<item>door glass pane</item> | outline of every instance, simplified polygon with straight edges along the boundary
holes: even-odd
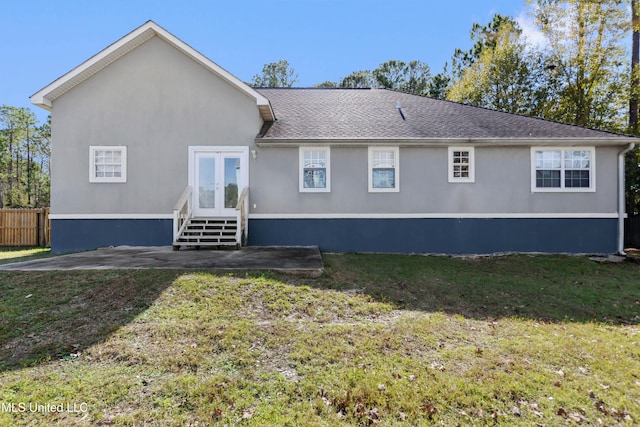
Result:
[[[224,192],[225,196],[224,205],[225,208],[235,208],[238,202],[239,193],[240,161],[240,157],[228,157],[224,159]]]
[[[198,162],[198,174],[199,208],[215,208],[215,157],[199,157]]]

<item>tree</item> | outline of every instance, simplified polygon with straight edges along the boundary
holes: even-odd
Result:
[[[454,58],[457,68],[446,94],[447,99],[498,110],[521,114],[536,115],[536,109],[540,97],[535,79],[534,67],[521,36],[521,30],[514,20],[497,14],[486,27],[474,23],[471,35],[475,42],[474,47],[468,52],[457,50]],[[462,69],[463,63],[468,65]]]
[[[459,48],[455,49],[450,62],[445,63],[443,71],[433,76],[428,85],[426,92],[429,96],[439,99],[449,99],[481,106],[500,109],[504,108],[504,102],[494,102],[491,94],[483,92],[493,89],[497,92],[514,91],[507,89],[511,82],[524,79],[524,62],[529,59],[524,54],[528,52],[521,37],[521,30],[513,18],[498,14],[495,14],[490,22],[485,25],[474,23],[469,34],[473,44],[470,49],[464,50]],[[483,77],[481,82],[474,80],[480,76]],[[510,106],[505,110],[514,111],[514,107]],[[501,81],[506,75],[507,81]],[[492,76],[495,72],[499,75]]]
[[[336,83],[328,80],[321,83],[314,85],[315,88],[335,88],[339,87],[338,83]]]
[[[446,95],[449,87],[450,87],[452,78],[448,70],[448,63],[444,64],[443,71],[433,76],[429,82],[425,94],[430,97],[438,99],[446,99]]]
[[[278,62],[266,64],[264,66],[261,75],[255,75],[253,78],[252,86],[257,87],[292,87],[298,80],[298,75],[292,67],[291,69],[287,60],[279,60]]]
[[[427,90],[431,79],[430,68],[428,65],[417,60],[412,60],[407,65],[405,71],[405,78],[399,88],[400,91],[418,95],[423,95]]]
[[[26,156],[25,159],[23,174],[25,183],[26,201],[26,206],[32,206],[33,196],[34,170],[34,161],[33,163],[34,153],[35,138],[37,131],[37,120],[35,114],[30,110],[22,108],[18,110],[18,117],[20,122],[20,126],[23,131],[23,151],[18,149],[16,161],[18,175],[17,180],[20,184],[20,151]]]
[[[0,109],[0,207],[36,207],[49,206],[49,182],[50,132],[50,124],[38,126],[35,114],[27,108],[19,108],[3,105]]]
[[[456,80],[463,76],[464,71],[475,63],[486,49],[495,50],[499,39],[498,34],[505,29],[519,31],[519,29],[513,18],[499,14],[495,14],[490,22],[486,25],[482,25],[478,23],[474,23],[470,32],[470,38],[474,43],[470,50],[455,49],[451,62],[451,77]]]
[[[51,138],[51,116],[49,115],[46,122],[35,129],[37,133],[35,138],[34,153],[34,174],[33,193],[34,197],[33,202],[33,207],[46,207],[50,206],[50,164],[51,150],[50,146]]]
[[[395,89],[399,88],[404,78],[406,65],[404,62],[395,60],[390,60],[383,63],[377,68],[373,70],[372,75],[378,86],[382,88]]]
[[[638,0],[631,0],[632,24],[632,43],[630,79],[631,85],[630,89],[629,112],[629,133],[639,135],[638,120],[638,113],[640,94],[640,22],[639,9],[640,5]],[[625,160],[626,200],[627,204],[626,211],[629,215],[636,215],[640,214],[640,150],[636,145],[635,149],[627,153]]]
[[[374,87],[374,83],[371,71],[367,70],[362,70],[353,72],[342,79],[338,87],[345,88],[369,88]]]
[[[373,70],[372,76],[378,87],[396,90],[398,91],[420,95],[425,93],[430,80],[430,70],[428,65],[416,60],[411,61],[408,63],[396,60],[390,60],[383,63],[377,68]]]
[[[2,193],[1,200],[2,206],[12,206],[20,203],[16,201],[19,190],[14,187],[19,186],[18,175],[16,172],[16,158],[19,158],[19,150],[22,131],[20,128],[20,110],[15,107],[4,105],[0,107],[0,124],[2,128],[3,142],[3,157],[2,162],[3,168],[2,181],[0,192]]]
[[[548,83],[553,89],[554,98],[550,99],[544,114],[547,118],[589,127],[619,131],[627,129],[625,117],[621,113],[628,107],[629,93],[629,85],[627,77],[628,63],[626,59],[624,38],[628,35],[631,20],[628,15],[628,5],[621,0],[602,0],[595,2],[590,2],[575,0],[529,0],[532,11],[541,30],[545,34],[548,44],[545,54],[547,59]]]
[[[638,134],[638,112],[640,93],[638,93],[640,86],[640,70],[638,69],[640,61],[640,19],[638,7],[638,0],[631,0],[632,21],[632,41],[631,64],[631,74],[630,76],[631,82],[629,108],[629,133]]]

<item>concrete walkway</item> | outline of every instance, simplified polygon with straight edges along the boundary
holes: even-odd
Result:
[[[0,265],[0,270],[29,271],[70,270],[138,269],[206,269],[229,270],[271,270],[297,273],[320,274],[324,268],[319,249],[315,247],[246,247],[239,250],[196,250],[190,249],[175,251],[170,247],[116,247],[84,252]]]

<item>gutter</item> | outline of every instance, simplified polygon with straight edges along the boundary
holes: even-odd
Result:
[[[635,144],[630,142],[629,146],[618,154],[618,254],[625,256],[624,247],[624,220],[626,215],[625,210],[625,154],[634,149]]]
[[[440,147],[450,145],[464,145],[468,144],[479,147],[484,146],[494,147],[509,146],[565,146],[569,147],[576,146],[611,146],[626,145],[630,137],[586,138],[548,138],[544,139],[534,138],[400,138],[378,137],[330,138],[294,138],[266,137],[260,135],[255,139],[256,145],[267,147],[297,147],[302,145],[325,146],[358,147],[363,147],[375,145],[397,145],[401,147],[424,146]]]

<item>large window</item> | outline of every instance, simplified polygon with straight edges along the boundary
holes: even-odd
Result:
[[[300,147],[299,154],[299,167],[300,171],[299,186],[299,191],[304,192],[330,192],[330,147]]]
[[[532,191],[536,192],[549,191],[595,191],[595,150],[591,148],[573,148],[569,149],[559,148],[539,148],[532,148]]]
[[[448,182],[453,183],[469,183],[475,181],[474,152],[474,147],[449,147],[448,152]]]
[[[127,181],[126,152],[126,147],[122,146],[90,146],[90,182],[99,183],[123,183]]]
[[[399,192],[399,147],[369,147],[368,152],[368,186],[369,192]]]

